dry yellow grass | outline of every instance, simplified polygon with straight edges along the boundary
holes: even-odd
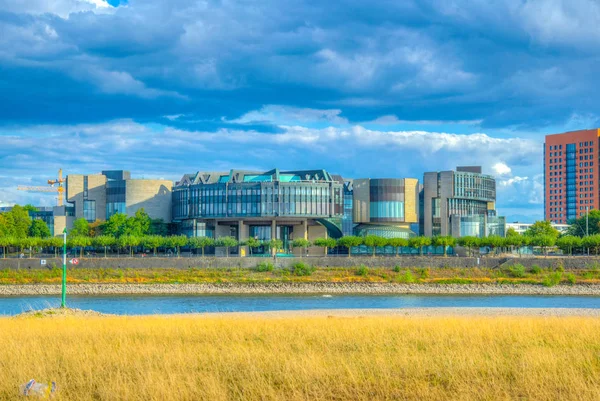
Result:
[[[114,317],[0,318],[0,400],[18,399],[18,385],[32,379],[58,382],[61,400],[415,400],[600,400],[600,320],[594,318],[476,317],[376,317],[354,318],[298,317],[288,318],[234,317]]]

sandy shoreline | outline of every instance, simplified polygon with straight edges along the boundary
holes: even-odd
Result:
[[[486,316],[494,317],[503,316],[525,316],[558,317],[577,316],[600,317],[600,309],[582,308],[517,308],[469,307],[436,307],[434,308],[409,308],[387,309],[340,309],[318,310],[273,311],[255,312],[204,313],[200,314],[180,315],[176,316],[205,317],[237,317],[246,318],[250,317],[271,318],[316,317],[419,317]]]
[[[256,283],[234,284],[228,283],[212,284],[68,284],[68,293],[74,295],[115,295],[119,294],[128,295],[156,295],[179,294],[183,295],[202,294],[283,294],[412,294],[501,295],[589,295],[600,296],[600,285],[587,284],[565,285],[559,285],[552,287],[546,287],[542,285],[524,284],[404,284],[382,283]],[[53,295],[61,294],[61,285],[31,284],[29,285],[0,285],[0,296]]]
[[[362,309],[325,309],[303,310],[260,311],[242,312],[212,312],[143,315],[119,315],[100,313],[96,311],[69,308],[65,309],[55,308],[29,311],[13,316],[15,318],[41,317],[50,318],[75,317],[112,317],[143,318],[147,317],[205,319],[203,318],[268,319],[308,318],[364,318],[371,317],[412,318],[445,317],[600,317],[600,309],[584,308],[522,308],[500,307],[420,307],[422,308]],[[11,316],[0,316],[0,318],[10,318]]]

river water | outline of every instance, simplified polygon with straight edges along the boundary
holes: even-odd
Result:
[[[74,295],[67,298],[67,307],[91,310],[109,314],[132,315],[189,313],[210,312],[239,312],[262,311],[331,309],[367,309],[457,307],[501,307],[524,308],[600,308],[600,297],[588,296],[469,295],[298,295],[180,295],[149,296],[145,295],[119,296],[78,296]],[[17,297],[0,297],[0,315],[14,315],[26,311],[60,306],[60,296],[19,296]]]

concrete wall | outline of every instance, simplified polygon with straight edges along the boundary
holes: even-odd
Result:
[[[68,174],[66,185],[67,197],[67,201],[74,204],[75,210],[75,219],[84,218],[83,208],[84,200],[95,201],[96,220],[104,221],[106,218],[106,177],[100,174],[90,175],[89,176]],[[87,177],[88,184],[87,189],[87,198],[84,193],[84,177]],[[64,224],[64,222],[59,221],[59,224]]]
[[[419,223],[419,183],[417,179],[406,178],[408,179],[404,179],[404,206],[405,214],[404,218],[405,222],[410,223]]]
[[[370,188],[369,179],[355,179],[353,182],[353,223],[366,223],[370,222]]]
[[[172,182],[167,180],[155,180],[134,179],[126,181],[126,215],[133,216],[139,209],[144,208],[145,212],[153,219],[162,219],[168,223],[172,221],[171,215],[172,213],[172,199],[171,194]]]
[[[334,257],[277,258],[277,267],[289,267],[296,263],[301,262],[320,267],[354,267],[362,264],[374,268],[380,267],[391,268],[397,265],[403,267],[444,268],[455,268],[484,267],[491,268],[508,267],[519,262],[528,268],[534,265],[544,268],[555,268],[562,266],[566,269],[590,269],[596,266],[600,267],[600,258],[596,257],[544,258],[516,258],[508,260],[501,258],[480,258],[478,266],[477,258],[404,256],[398,257],[351,257]],[[129,258],[99,258],[81,259],[79,264],[75,268],[177,268],[204,267],[224,268],[237,267],[252,268],[262,261],[268,260],[272,262],[272,258],[244,257],[227,257],[190,257],[182,256],[181,258],[173,257],[167,258],[141,257]],[[54,264],[57,268],[62,266],[62,259],[48,258],[46,266],[42,266],[39,259],[24,259],[10,258],[0,260],[0,269],[13,269],[17,268],[34,269],[46,269]]]

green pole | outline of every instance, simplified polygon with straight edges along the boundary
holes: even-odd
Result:
[[[63,264],[62,285],[62,293],[61,308],[66,308],[66,252],[67,236],[67,232],[66,227],[63,231]]]

